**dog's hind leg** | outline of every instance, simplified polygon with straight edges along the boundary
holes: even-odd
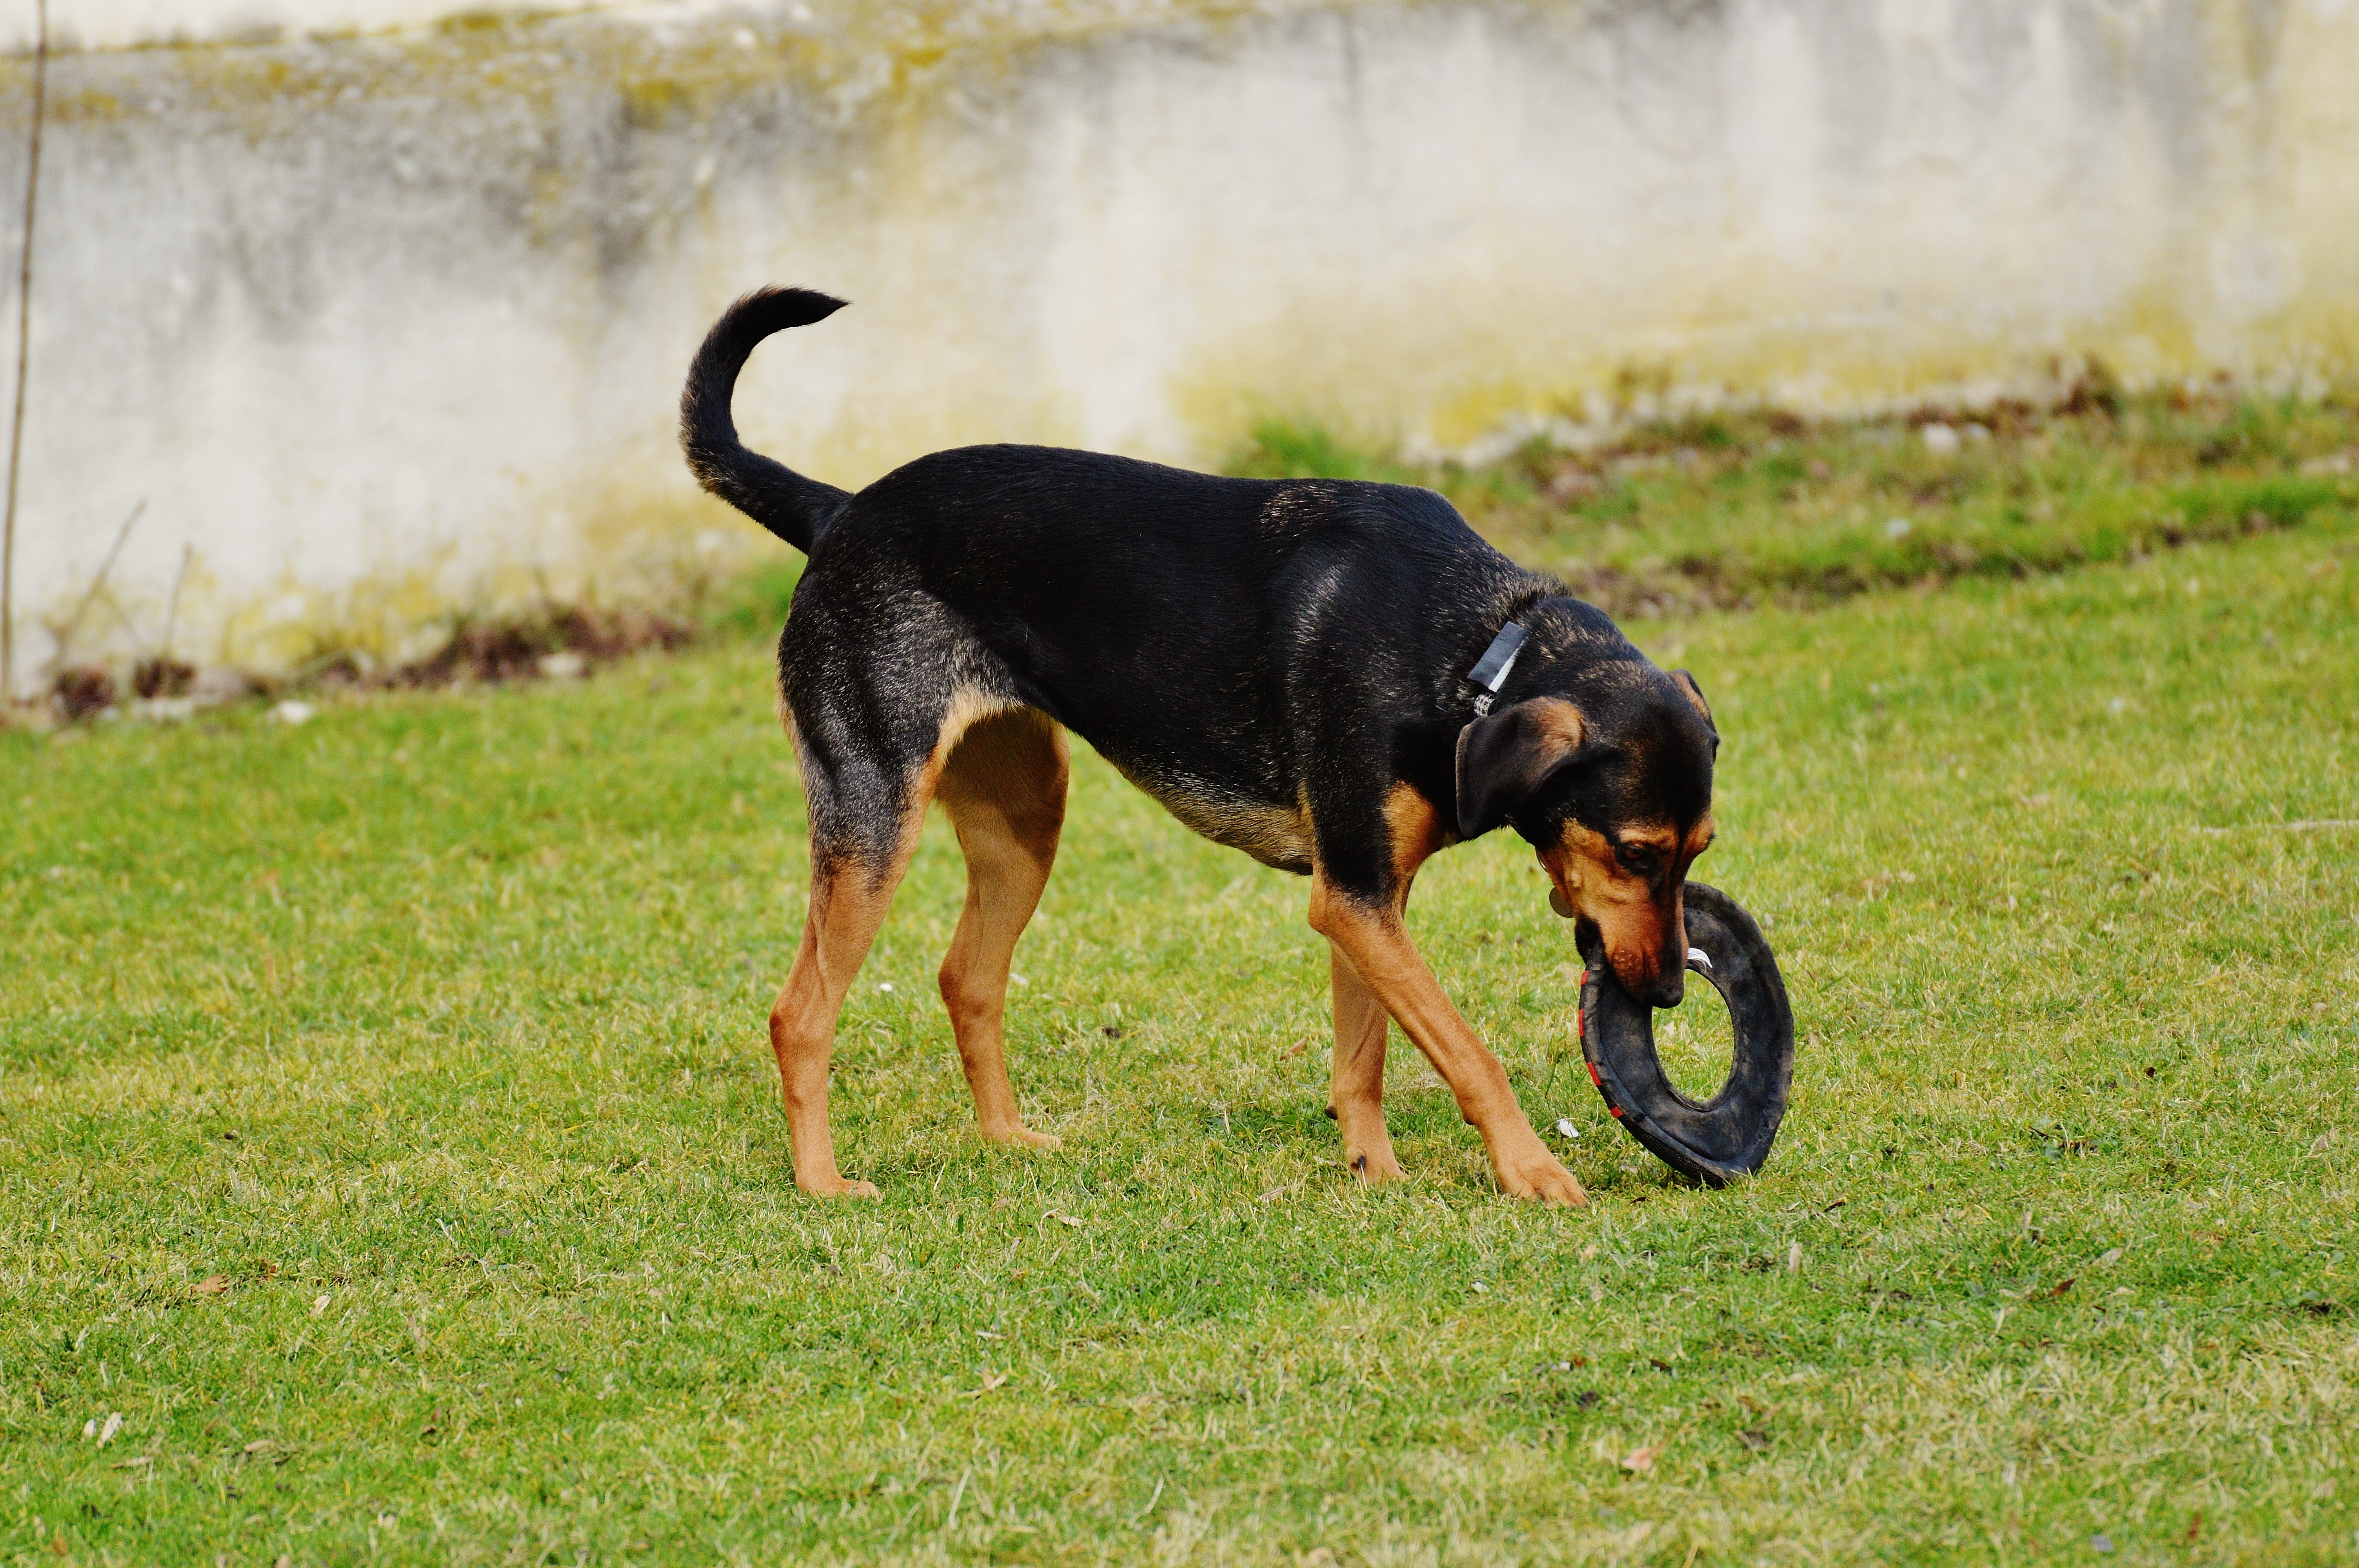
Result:
[[[1331,973],[1334,1011],[1335,1043],[1329,1109],[1342,1133],[1348,1165],[1362,1180],[1374,1184],[1404,1176],[1389,1138],[1381,1104],[1389,1015],[1339,946],[1331,942]]]
[[[897,721],[881,746],[838,723],[816,737],[797,722],[796,735],[812,825],[809,915],[793,969],[770,1014],[770,1034],[778,1063],[798,1185],[817,1195],[875,1196],[873,1184],[844,1180],[836,1163],[829,1118],[829,1073],[838,1018],[853,980],[869,950],[912,855],[944,766],[965,730],[990,708],[967,695],[943,694],[936,719]]]
[[[1006,1071],[1003,1021],[1013,952],[1040,898],[1054,860],[1064,815],[1069,771],[1068,749],[1061,729],[1037,709],[1022,708],[995,715],[970,727],[943,770],[936,789],[956,831],[969,870],[965,906],[938,978],[984,1139],[1052,1148],[1059,1141],[1023,1126]]]
[[[788,1121],[797,1184],[818,1195],[876,1196],[877,1189],[871,1183],[847,1181],[839,1173],[829,1119],[829,1074],[837,1021],[849,988],[880,926],[915,845],[914,825],[904,840],[883,857],[824,856],[815,838],[809,915],[793,969],[772,1011],[769,1024]]]

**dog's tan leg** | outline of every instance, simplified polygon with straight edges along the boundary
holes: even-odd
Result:
[[[1335,1048],[1331,1085],[1330,1111],[1339,1125],[1349,1166],[1362,1180],[1373,1184],[1403,1177],[1384,1119],[1382,1098],[1388,1017],[1384,1005],[1363,981],[1339,946],[1331,943],[1331,975],[1335,1022]]]
[[[829,1119],[829,1072],[837,1022],[848,990],[884,920],[892,895],[907,869],[945,766],[965,731],[990,710],[962,693],[952,697],[941,717],[934,751],[905,777],[897,801],[848,805],[838,784],[815,768],[799,727],[796,733],[813,814],[812,875],[809,916],[794,968],[771,1012],[770,1033],[779,1065],[798,1185],[821,1195],[877,1196],[872,1183],[845,1181],[836,1164]],[[877,827],[890,827],[885,845],[877,843]],[[856,811],[869,814],[862,823],[850,821]]]
[[[1501,1062],[1488,1051],[1449,1000],[1408,937],[1399,910],[1389,903],[1370,903],[1334,887],[1321,871],[1314,872],[1310,924],[1328,938],[1369,990],[1432,1063],[1451,1088],[1464,1119],[1482,1134],[1501,1189],[1511,1195],[1571,1205],[1584,1205],[1587,1197],[1578,1183],[1545,1148],[1516,1099]]]
[[[796,962],[770,1015],[770,1034],[779,1066],[798,1186],[819,1195],[877,1196],[877,1189],[870,1182],[847,1182],[840,1174],[834,1154],[829,1116],[829,1071],[838,1017],[853,978],[874,940],[914,847],[914,831],[886,867],[868,867],[853,860],[814,869],[808,919]]]
[[[1003,1021],[1013,952],[1038,903],[1054,861],[1065,806],[1070,761],[1063,732],[1044,715],[1027,709],[995,716],[973,725],[945,767],[937,788],[959,838],[969,871],[966,904],[938,978],[984,1138],[995,1141],[1054,1148],[1059,1140],[1024,1127],[1006,1073]]]

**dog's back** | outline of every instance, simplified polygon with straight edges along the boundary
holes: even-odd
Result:
[[[853,495],[809,479],[742,446],[730,414],[733,384],[753,348],[772,332],[821,319],[841,303],[812,291],[763,289],[736,302],[706,336],[682,396],[682,438],[693,470],[707,488],[811,557],[780,647],[782,691],[807,725],[864,681],[861,665],[932,665],[997,700],[1034,707],[1075,730],[1193,827],[1297,806],[1304,745],[1332,748],[1322,716],[1341,692],[1430,683],[1489,633],[1479,623],[1536,580],[1490,548],[1438,494],[1413,487],[1329,480],[1266,481],[1213,476],[1096,452],[1014,445],[973,446],[919,457]],[[1401,688],[1384,694],[1416,705],[1433,692]]]
[[[804,670],[833,662],[820,644],[842,638],[847,617],[932,641],[931,658],[955,664],[970,636],[1007,684],[994,694],[1038,708],[1078,733],[1190,825],[1270,860],[1261,827],[1219,826],[1297,804],[1306,748],[1332,748],[1324,717],[1347,690],[1423,685],[1478,633],[1462,607],[1470,588],[1480,603],[1528,579],[1476,536],[1438,495],[1408,487],[1335,481],[1257,481],[1209,476],[1099,453],[1016,446],[982,446],[930,454],[892,472],[850,499],[817,542],[781,645],[782,679],[795,708]],[[1414,689],[1385,694],[1414,704],[1430,694]],[[1272,861],[1307,870],[1290,851]]]

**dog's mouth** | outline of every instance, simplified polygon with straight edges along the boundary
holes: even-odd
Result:
[[[1570,910],[1559,910],[1560,914],[1574,921],[1574,936],[1576,946],[1587,968],[1593,970],[1610,968],[1603,947],[1602,930],[1596,922]]]
[[[1595,921],[1560,906],[1560,894],[1551,893],[1551,904],[1560,915],[1575,920],[1574,938],[1586,971],[1612,974],[1622,988],[1656,1008],[1676,1007],[1680,1002],[1683,987],[1675,983],[1669,985],[1642,979],[1635,984],[1614,967],[1605,948],[1602,929]],[[1688,949],[1690,959],[1701,957],[1699,949]]]

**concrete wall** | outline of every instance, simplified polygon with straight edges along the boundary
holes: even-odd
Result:
[[[672,442],[678,377],[710,316],[744,287],[779,279],[845,293],[855,308],[764,349],[740,391],[741,421],[756,446],[846,485],[939,445],[995,438],[1081,444],[1190,462],[1215,461],[1260,410],[1318,415],[1368,435],[1452,448],[1532,421],[1593,418],[1632,386],[1837,410],[2038,387],[2060,357],[2093,353],[2135,383],[2209,371],[2322,384],[2359,362],[2359,0],[1572,0],[1238,5],[1077,0],[887,8],[659,4],[495,27],[480,19],[322,38],[86,49],[56,59],[38,241],[17,593],[20,668],[38,671],[125,514],[147,505],[82,648],[154,639],[184,558],[179,643],[198,657],[280,665],[343,640],[388,654],[441,609],[539,590],[614,592],[706,557],[775,546],[688,486]],[[0,69],[0,192],[21,189],[28,77],[21,60]],[[124,43],[174,0],[82,0]],[[345,0],[356,25],[416,19],[417,0]],[[221,0],[208,25],[269,28]]]

